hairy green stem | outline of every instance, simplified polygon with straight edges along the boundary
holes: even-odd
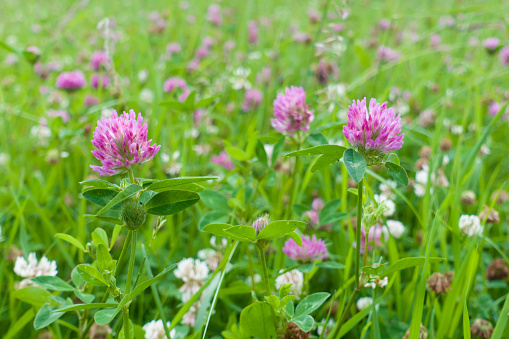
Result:
[[[126,284],[126,289],[125,291],[126,295],[131,293],[131,288],[132,278],[135,260],[136,247],[137,239],[137,232],[135,231],[128,231],[133,234],[132,235],[130,260],[128,270],[128,274]]]
[[[125,307],[125,310],[123,310],[123,321],[124,337],[125,339],[129,339],[131,338],[130,336],[129,317],[129,312],[128,307]]]
[[[362,200],[363,190],[363,178],[358,184],[358,202],[357,206],[356,235],[356,242],[355,265],[355,276],[356,278],[355,283],[356,289],[359,285],[360,269],[360,260],[361,226],[362,217],[363,209],[362,211],[363,204]]]
[[[257,246],[260,258],[260,260],[262,268],[263,277],[266,287],[266,292],[267,296],[271,294],[271,290],[269,280],[267,267],[266,260],[265,256],[264,249],[259,246]]]
[[[131,184],[135,183],[135,179],[134,174],[132,169],[129,169],[128,172],[129,177],[130,181]]]
[[[131,289],[132,277],[134,268],[135,260],[136,249],[137,235],[137,231],[128,231],[131,235],[131,251],[126,284],[125,294],[127,295],[131,293]],[[128,339],[130,338],[129,317],[129,305],[125,305],[123,311],[123,318],[124,338]]]
[[[367,262],[368,248],[369,230],[367,235],[366,233],[364,247],[363,264],[362,266],[366,266]]]

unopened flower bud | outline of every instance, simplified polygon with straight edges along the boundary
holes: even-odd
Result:
[[[257,219],[253,222],[252,227],[255,228],[256,233],[258,233],[270,223],[270,218],[268,214],[265,214]]]
[[[96,245],[92,242],[88,242],[86,245],[86,251],[95,261],[96,257]]]
[[[122,204],[121,211],[121,217],[126,227],[130,230],[134,231],[138,229],[145,221],[146,217],[146,213],[145,209],[141,203],[137,199],[133,198],[129,198]]]
[[[503,259],[494,259],[489,265],[486,270],[486,277],[489,281],[502,280],[506,280],[509,275],[509,268],[505,260]]]
[[[384,209],[386,209],[386,205],[384,200],[380,204],[376,205],[372,203],[366,207],[364,209],[362,221],[362,223],[366,231],[369,232],[369,231],[373,226],[377,224],[379,219],[382,217]]]

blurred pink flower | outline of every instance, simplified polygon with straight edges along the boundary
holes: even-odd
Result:
[[[271,68],[269,67],[264,67],[258,74],[257,72],[256,79],[257,83],[262,84],[268,85],[270,83],[271,73]]]
[[[507,47],[502,48],[499,53],[499,59],[502,64],[502,65],[507,66],[509,65],[509,46],[505,46]]]
[[[385,19],[381,19],[378,24],[379,28],[383,30],[388,30],[390,27],[391,21],[389,19],[383,18]]]
[[[380,46],[377,53],[377,58],[382,61],[394,62],[399,60],[401,56],[401,53],[394,50],[386,46]]]
[[[228,153],[224,151],[223,151],[218,155],[213,155],[211,158],[212,163],[216,164],[223,167],[228,170],[231,170],[235,168],[234,164],[233,163],[230,159],[230,157]]]
[[[369,230],[368,239],[368,251],[371,251],[373,242],[374,240],[375,247],[380,247],[382,244],[382,234],[384,241],[388,241],[389,233],[386,227],[378,224],[374,226]],[[364,254],[365,243],[366,239],[366,233],[363,226],[361,226],[361,231],[360,254]],[[355,241],[352,244],[355,249],[357,245]]]
[[[387,101],[381,105],[376,103],[376,99],[371,99],[369,105],[369,112],[366,107],[366,97],[361,101],[354,102],[349,107],[347,125],[343,125],[343,133],[347,139],[361,155],[365,156],[368,165],[373,165],[370,160],[377,161],[371,157],[378,157],[382,155],[402,148],[404,134],[401,134],[401,118],[399,114],[396,118],[393,108],[387,108]]]
[[[171,56],[172,54],[176,54],[181,52],[181,46],[179,43],[175,42],[171,42],[166,46],[166,50],[167,54]]]
[[[68,90],[76,90],[81,88],[85,86],[86,82],[84,74],[80,71],[74,71],[72,72],[63,72],[59,74],[56,80],[56,87],[61,89]]]
[[[88,107],[92,106],[97,105],[98,101],[99,100],[95,97],[91,95],[87,95],[84,103],[86,107]]]
[[[312,200],[312,205],[311,205],[313,210],[319,212],[322,210],[325,205],[324,200],[320,198],[316,198]]]
[[[431,48],[435,48],[439,46],[441,42],[441,38],[440,35],[436,34],[433,34],[430,39],[430,46]]]
[[[183,92],[187,91],[187,86],[185,80],[181,78],[177,77],[174,77],[167,79],[164,84],[164,91],[167,92],[171,93],[175,88],[180,88]]]
[[[93,53],[93,54],[90,61],[90,64],[93,70],[98,70],[102,67],[100,66],[104,66],[108,63],[108,59],[106,54],[102,51],[97,51]]]
[[[245,92],[244,101],[242,106],[242,110],[246,112],[257,108],[262,100],[263,96],[262,92],[260,90],[256,89],[250,89]]]
[[[285,243],[283,248],[283,252],[290,258],[301,263],[312,262],[318,260],[323,259],[327,257],[327,249],[324,241],[316,238],[316,234],[311,237],[305,236],[302,237],[302,247],[297,244],[293,239],[288,239]]]
[[[490,116],[494,116],[500,111],[501,107],[501,106],[498,102],[494,101],[493,100],[489,106],[488,111],[488,112]]]
[[[308,12],[308,17],[311,23],[316,23],[320,21],[320,14],[317,10],[313,9],[310,9]]]
[[[94,73],[91,78],[91,86],[96,89],[98,89],[101,81],[101,77],[99,73]],[[110,84],[110,79],[107,75],[103,74],[102,77],[102,87],[103,89],[108,87]]]
[[[48,116],[53,118],[57,117],[61,117],[64,123],[69,121],[70,117],[69,113],[65,111],[61,110],[48,110]]]
[[[220,5],[216,4],[213,4],[208,7],[207,14],[207,19],[213,24],[217,26],[221,25],[222,23],[222,16],[221,9]]]
[[[155,144],[150,147],[151,140],[147,140],[148,129],[147,124],[143,124],[143,119],[140,112],[137,118],[133,109],[128,112],[118,116],[115,110],[111,118],[103,118],[97,122],[97,126],[93,134],[92,144],[98,149],[91,152],[97,159],[101,161],[102,167],[93,165],[90,166],[93,170],[98,172],[101,176],[109,176],[124,172],[154,158],[161,146]]]
[[[190,61],[189,62],[187,66],[187,70],[190,72],[194,72],[200,65],[200,60],[195,58]]]
[[[499,45],[500,44],[500,40],[498,38],[494,37],[489,37],[483,41],[483,46],[488,49],[492,51],[496,49]]]
[[[257,44],[258,42],[258,24],[256,23],[257,22],[253,20],[248,22],[248,37],[249,35],[248,41],[253,44]]]
[[[302,130],[303,131],[308,131],[310,123],[314,120],[314,111],[309,109],[310,105],[306,105],[305,101],[306,99],[306,93],[302,87],[291,86],[291,87],[285,89],[285,94],[278,94],[273,103],[274,109],[274,119],[271,119],[272,126],[281,133],[289,132],[292,136],[294,131]]]

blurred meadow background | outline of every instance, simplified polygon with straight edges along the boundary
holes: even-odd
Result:
[[[509,46],[509,1],[475,1],[445,0],[415,1],[258,1],[24,1],[3,0],[0,4],[0,262],[0,325],[2,338],[76,338],[77,316],[71,311],[47,327],[36,329],[33,321],[41,306],[49,301],[62,302],[71,296],[37,287],[24,291],[20,271],[14,269],[18,256],[29,260],[30,252],[55,262],[59,277],[69,282],[75,265],[94,262],[92,255],[55,235],[63,233],[73,236],[87,251],[93,248],[92,232],[100,226],[111,238],[115,224],[83,216],[96,213],[99,208],[82,197],[80,181],[99,177],[89,166],[98,164],[90,141],[98,120],[112,115],[112,110],[141,112],[149,128],[148,139],[162,146],[155,159],[136,169],[136,177],[160,179],[187,176],[215,176],[219,179],[202,183],[201,201],[185,211],[169,216],[156,235],[157,217],[149,216],[139,235],[136,272],[158,271],[187,257],[209,263],[223,258],[224,245],[201,228],[215,222],[248,225],[265,212],[273,219],[306,221],[299,234],[324,240],[328,256],[316,263],[297,263],[281,251],[286,239],[273,240],[266,253],[272,285],[282,273],[293,270],[304,286],[293,294],[330,293],[332,297],[312,313],[315,321],[310,332],[285,333],[284,338],[327,337],[339,319],[352,291],[356,198],[348,189],[356,186],[341,161],[313,172],[314,157],[282,158],[287,153],[322,144],[348,145],[342,132],[351,100],[376,98],[401,114],[404,144],[397,154],[411,181],[407,187],[396,185],[386,171],[374,166],[365,175],[366,194],[373,200],[384,198],[388,207],[380,223],[383,232],[369,256],[371,263],[393,263],[401,258],[422,257],[427,261],[388,275],[388,285],[360,291],[358,298],[371,298],[364,313],[362,303],[353,306],[341,336],[345,338],[403,338],[411,325],[425,327],[419,338],[508,338],[509,294],[508,190]],[[172,338],[250,338],[238,328],[240,313],[263,287],[258,275],[258,259],[251,244],[240,243],[230,258],[230,265],[220,284],[212,275],[213,264],[198,285],[208,284],[199,306],[182,316],[181,278],[170,272],[152,289],[140,294],[130,307],[135,338],[164,338],[164,332],[150,336],[144,325],[159,319],[172,322]],[[276,96],[290,86],[302,87],[314,116],[308,131],[293,136],[277,131],[271,124]],[[87,85],[70,92],[57,87],[59,73],[81,71]],[[467,216],[476,216],[484,230],[477,238],[461,231]],[[116,320],[103,336],[89,330],[90,338],[117,337],[121,321]],[[121,231],[110,253],[118,257],[127,232]],[[115,183],[119,176],[100,178]],[[125,269],[117,280],[125,280]],[[453,270],[453,279],[444,278]]]

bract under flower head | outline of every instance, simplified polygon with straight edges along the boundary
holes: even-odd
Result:
[[[375,98],[371,99],[369,105],[369,112],[366,106],[366,97],[361,101],[354,102],[349,107],[347,125],[343,126],[343,132],[348,141],[353,145],[357,152],[364,156],[368,165],[373,165],[380,164],[384,154],[400,149],[402,147],[404,134],[401,131],[401,118],[399,114],[396,118],[393,108],[387,108],[387,101],[381,105],[377,103]]]
[[[137,118],[133,109],[128,112],[118,116],[115,110],[111,118],[103,118],[97,123],[97,127],[93,134],[94,138],[91,143],[98,149],[91,152],[97,159],[101,161],[102,166],[91,165],[90,167],[102,176],[110,176],[124,172],[154,158],[161,146],[155,144],[150,147],[151,140],[147,140],[148,129],[147,124],[143,124],[143,119],[140,112]]]

